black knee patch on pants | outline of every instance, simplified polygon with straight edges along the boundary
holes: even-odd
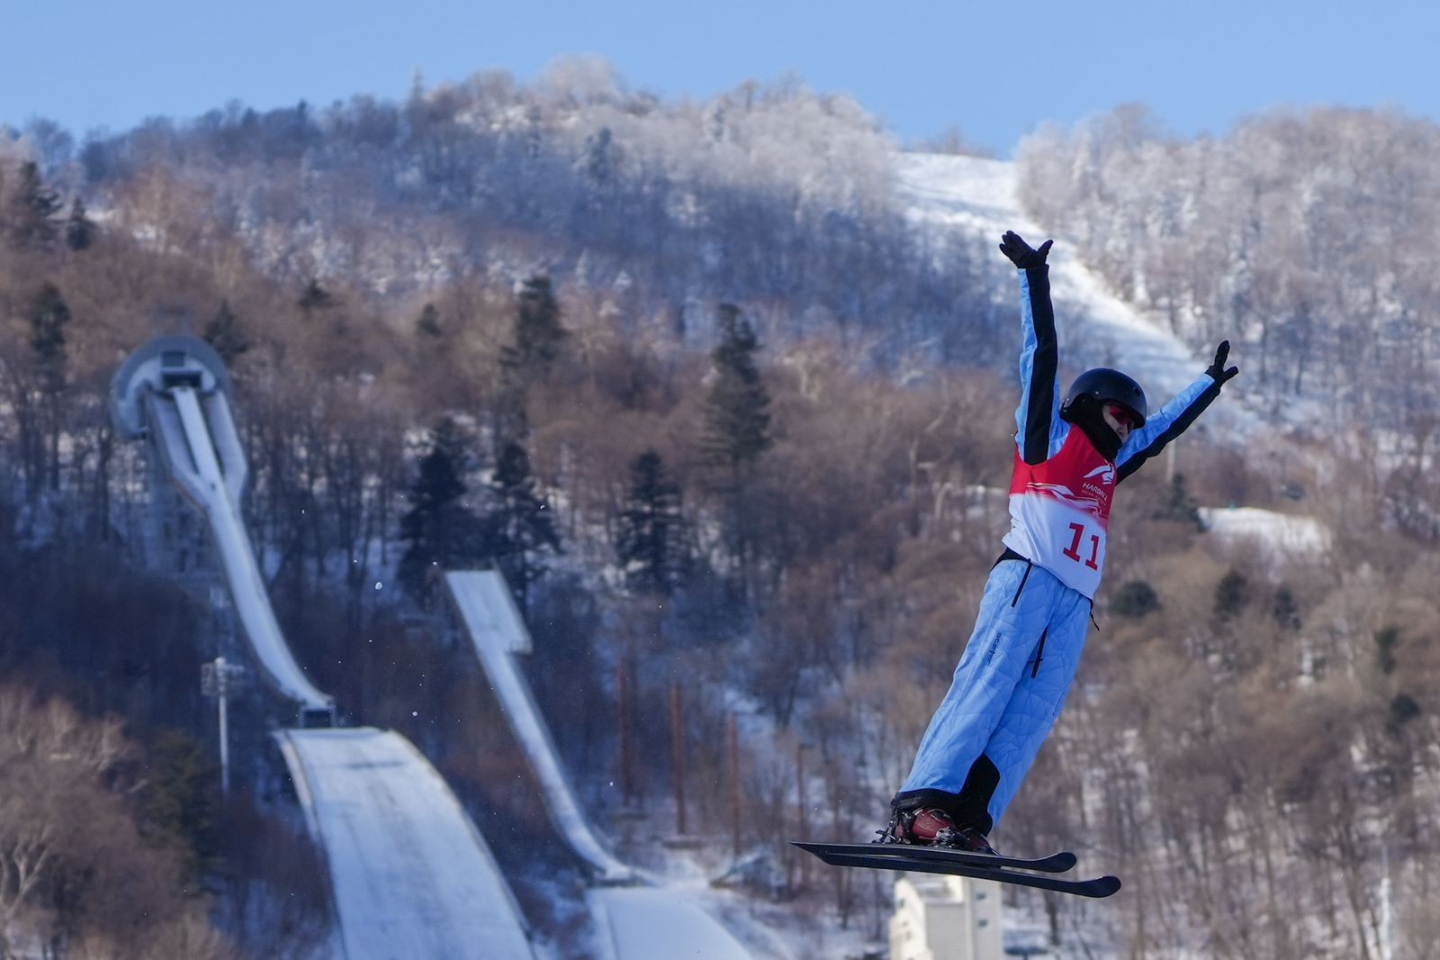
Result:
[[[902,811],[924,808],[937,808],[944,811],[960,826],[972,826],[987,836],[993,826],[993,820],[988,812],[988,805],[999,783],[1000,776],[997,766],[984,754],[972,766],[959,794],[929,788],[898,793],[892,801],[892,809]]]

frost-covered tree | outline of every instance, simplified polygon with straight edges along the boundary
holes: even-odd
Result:
[[[641,315],[660,315],[688,301],[727,298],[748,308],[762,302],[782,320],[774,329],[799,337],[838,325],[854,330],[877,328],[885,317],[908,318],[897,334],[894,325],[875,357],[889,363],[913,347],[970,362],[998,317],[964,250],[935,251],[907,219],[892,176],[894,144],[878,122],[850,98],[814,92],[790,77],[769,84],[750,81],[699,104],[630,90],[605,62],[582,58],[561,62],[529,86],[493,70],[459,83],[417,88],[400,104],[359,97],[324,111],[217,110],[192,124],[157,123],[86,148],[87,169],[112,196],[158,169],[182,167],[208,208],[240,218],[256,255],[288,280],[314,270],[315,236],[323,236],[328,279],[346,262],[385,276],[386,295],[428,298],[434,285],[461,264],[544,262],[557,287],[583,257],[597,286],[629,277]],[[153,227],[155,215],[135,217]]]
[[[1426,320],[1440,308],[1440,293],[1423,252],[1440,226],[1440,124],[1387,111],[1335,109],[1269,113],[1246,119],[1225,137],[1184,140],[1166,133],[1146,110],[1131,105],[1067,129],[1051,126],[1026,139],[1019,150],[1022,201],[1041,222],[1078,240],[1082,257],[1123,296],[1156,311],[1175,333],[1196,345],[1235,336],[1253,358],[1251,387],[1279,407],[1301,399],[1319,399],[1333,415],[1377,416],[1405,431],[1435,418],[1440,406],[1433,392],[1422,389],[1440,366],[1440,327]]]

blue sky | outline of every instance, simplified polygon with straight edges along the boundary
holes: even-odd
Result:
[[[725,0],[716,4],[654,0],[509,0],[502,2],[331,0],[233,0],[222,5],[201,0],[54,0],[0,0],[0,18],[8,34],[0,60],[0,122],[20,126],[33,116],[48,116],[78,135],[95,126],[123,130],[152,115],[188,118],[237,99],[260,110],[307,101],[319,107],[357,93],[403,98],[418,68],[429,85],[497,67],[527,82],[564,54],[597,54],[610,60],[631,87],[700,99],[753,78],[765,80],[796,72],[812,89],[851,94],[904,141],[925,138],[955,124],[973,142],[1007,156],[1019,138],[1046,119],[1068,123],[1122,103],[1143,102],[1179,134],[1222,133],[1239,117],[1277,107],[1329,104],[1389,107],[1440,118],[1440,83],[1435,82],[1433,38],[1440,35],[1440,4],[1278,0],[1003,2]]]

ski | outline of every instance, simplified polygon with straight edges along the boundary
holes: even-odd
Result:
[[[1043,874],[1029,873],[997,867],[984,867],[932,859],[914,858],[893,854],[850,854],[816,851],[811,851],[826,863],[837,866],[865,867],[901,871],[963,876],[975,879],[990,880],[1090,898],[1103,898],[1111,896],[1121,888],[1121,882],[1117,877],[1107,876],[1081,881],[1073,881]]]
[[[947,848],[882,842],[849,844],[800,842],[792,841],[794,845],[824,859],[825,854],[890,856],[960,864],[971,866],[1030,870],[1048,873],[1066,873],[1078,863],[1075,854],[1067,851],[1040,858],[1031,859],[956,850]]]

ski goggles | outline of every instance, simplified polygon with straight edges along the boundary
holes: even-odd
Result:
[[[1139,428],[1141,422],[1132,411],[1121,405],[1114,403],[1105,403],[1105,410],[1117,421],[1131,431]]]

